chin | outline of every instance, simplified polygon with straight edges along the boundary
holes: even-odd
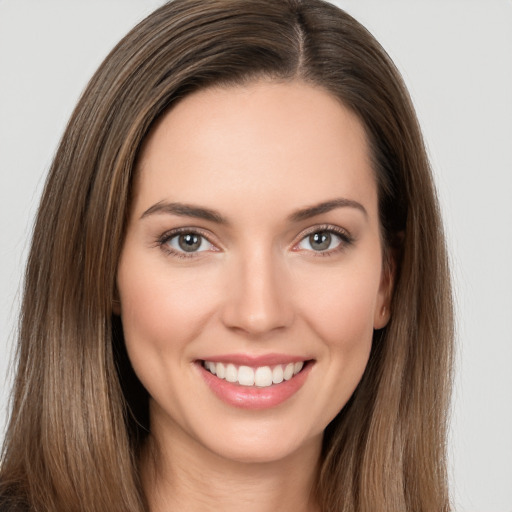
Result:
[[[227,461],[249,464],[257,464],[274,463],[286,460],[300,454],[302,458],[306,453],[311,453],[311,457],[316,460],[320,454],[323,435],[322,431],[312,435],[302,431],[293,432],[291,428],[281,428],[270,425],[263,425],[257,426],[253,424],[246,427],[239,425],[231,429],[225,428],[223,435],[209,436],[197,440],[213,454]]]

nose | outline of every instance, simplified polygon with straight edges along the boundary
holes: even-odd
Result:
[[[293,302],[286,272],[284,266],[270,252],[266,253],[261,249],[249,255],[241,255],[230,267],[228,271],[228,281],[226,298],[222,313],[222,321],[229,329],[241,331],[250,336],[262,336],[273,331],[285,329],[291,325],[294,315]]]

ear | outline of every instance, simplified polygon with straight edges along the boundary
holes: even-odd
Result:
[[[396,274],[396,255],[391,251],[384,259],[382,268],[381,279],[374,314],[374,329],[378,330],[384,328],[389,322],[391,315],[391,309],[390,309]]]

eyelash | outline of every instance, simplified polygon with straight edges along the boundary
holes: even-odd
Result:
[[[292,250],[299,253],[302,249],[296,247],[310,235],[321,232],[333,234],[340,238],[340,244],[333,249],[322,251],[307,250],[306,252],[312,253],[314,257],[321,257],[332,256],[345,250],[353,244],[355,240],[346,230],[337,226],[329,225],[318,225],[310,228],[300,234],[292,245]],[[183,259],[187,259],[197,257],[200,253],[206,251],[192,252],[178,251],[169,246],[168,242],[181,234],[187,234],[196,235],[204,239],[210,246],[217,247],[211,242],[207,233],[197,228],[184,227],[171,230],[164,233],[157,239],[157,245],[167,254],[171,256]]]
[[[298,252],[302,249],[295,249],[302,241],[313,234],[322,232],[325,233],[333,234],[340,238],[340,242],[339,245],[332,249],[323,251],[308,251],[315,257],[329,257],[340,253],[344,251],[354,243],[355,239],[349,232],[342,228],[328,224],[323,225],[317,225],[310,228],[300,234],[297,241],[293,243],[292,250]]]
[[[208,235],[203,231],[197,228],[189,228],[185,227],[183,228],[179,228],[163,233],[157,240],[157,245],[167,254],[171,256],[183,259],[187,259],[197,257],[198,252],[192,252],[178,251],[169,246],[168,242],[174,238],[182,234],[187,234],[196,235],[204,239],[209,244],[214,247],[216,246],[210,240]]]

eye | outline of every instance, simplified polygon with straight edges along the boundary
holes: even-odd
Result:
[[[173,253],[178,253],[184,255],[184,253],[196,253],[211,250],[215,247],[202,235],[193,231],[184,231],[179,233],[169,235],[162,241],[162,245]]]
[[[298,245],[299,248],[304,250],[323,251],[327,251],[335,248],[340,245],[341,241],[340,237],[328,231],[318,231],[313,233],[312,233],[302,239]]]
[[[342,249],[347,246],[352,242],[351,238],[346,233],[330,228],[320,228],[305,235],[295,247],[299,250],[313,251],[319,253],[328,253],[335,252]]]

